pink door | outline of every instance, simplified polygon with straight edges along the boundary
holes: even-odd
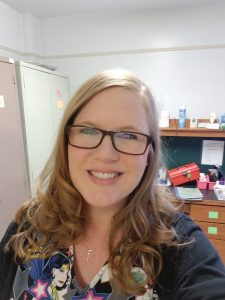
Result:
[[[9,60],[0,57],[0,239],[1,239],[8,225],[13,218],[16,210],[27,197],[26,171],[25,170],[25,158],[23,146],[23,139],[22,134],[21,121],[15,76],[15,67],[13,62],[9,62]]]

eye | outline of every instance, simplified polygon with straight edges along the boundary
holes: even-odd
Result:
[[[79,134],[92,135],[96,135],[100,133],[99,130],[95,129],[97,128],[87,127],[80,127],[78,128],[78,132]]]
[[[130,132],[119,132],[117,135],[117,137],[122,138],[120,139],[133,140],[138,140],[138,134],[137,134]]]

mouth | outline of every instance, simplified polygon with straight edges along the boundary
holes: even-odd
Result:
[[[98,179],[105,180],[109,179],[108,180],[116,178],[122,175],[122,173],[120,172],[103,172],[99,171],[89,170],[88,173],[92,176]]]

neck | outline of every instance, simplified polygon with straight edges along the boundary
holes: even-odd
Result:
[[[94,208],[96,209],[90,209],[85,211],[87,217],[85,227],[83,233],[78,240],[75,241],[74,246],[75,252],[77,257],[81,257],[85,265],[90,262],[95,263],[99,262],[99,257],[101,257],[100,262],[101,260],[100,266],[108,259],[110,251],[109,246],[109,239],[111,227],[111,222],[114,215],[113,211],[107,214],[108,210],[104,212],[104,210]],[[121,237],[121,232],[117,232],[113,239],[113,247],[116,246]]]
[[[85,212],[87,217],[86,220],[87,220],[86,225],[86,230],[90,230],[98,232],[104,231],[104,233],[107,229],[110,230],[111,222],[113,217],[116,213],[118,211],[110,210],[107,208],[95,208],[87,206]]]
[[[96,259],[96,254],[101,252],[101,256],[106,260],[108,256],[109,251],[108,246],[110,230],[110,225],[109,220],[104,219],[106,218],[101,218],[101,216],[98,217],[100,218],[87,218],[87,221],[85,225],[84,231],[81,237],[76,241],[75,242],[74,246],[76,252],[80,250],[84,259],[87,263],[91,260],[92,262],[97,260]]]
[[[86,218],[86,222],[83,234],[80,237],[75,243],[77,246],[81,245],[82,249],[86,247],[87,253],[87,262],[92,254],[98,250],[103,247],[108,250],[108,245],[111,226],[111,222],[113,217],[117,211],[107,208],[98,208],[94,207],[86,206],[85,211]],[[121,236],[119,232],[115,238],[115,245]]]

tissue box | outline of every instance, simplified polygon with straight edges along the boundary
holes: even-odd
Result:
[[[171,181],[174,186],[180,185],[194,180],[198,180],[200,175],[200,171],[198,165],[195,163],[190,163],[186,165],[185,165],[169,170],[168,169],[168,174]]]

